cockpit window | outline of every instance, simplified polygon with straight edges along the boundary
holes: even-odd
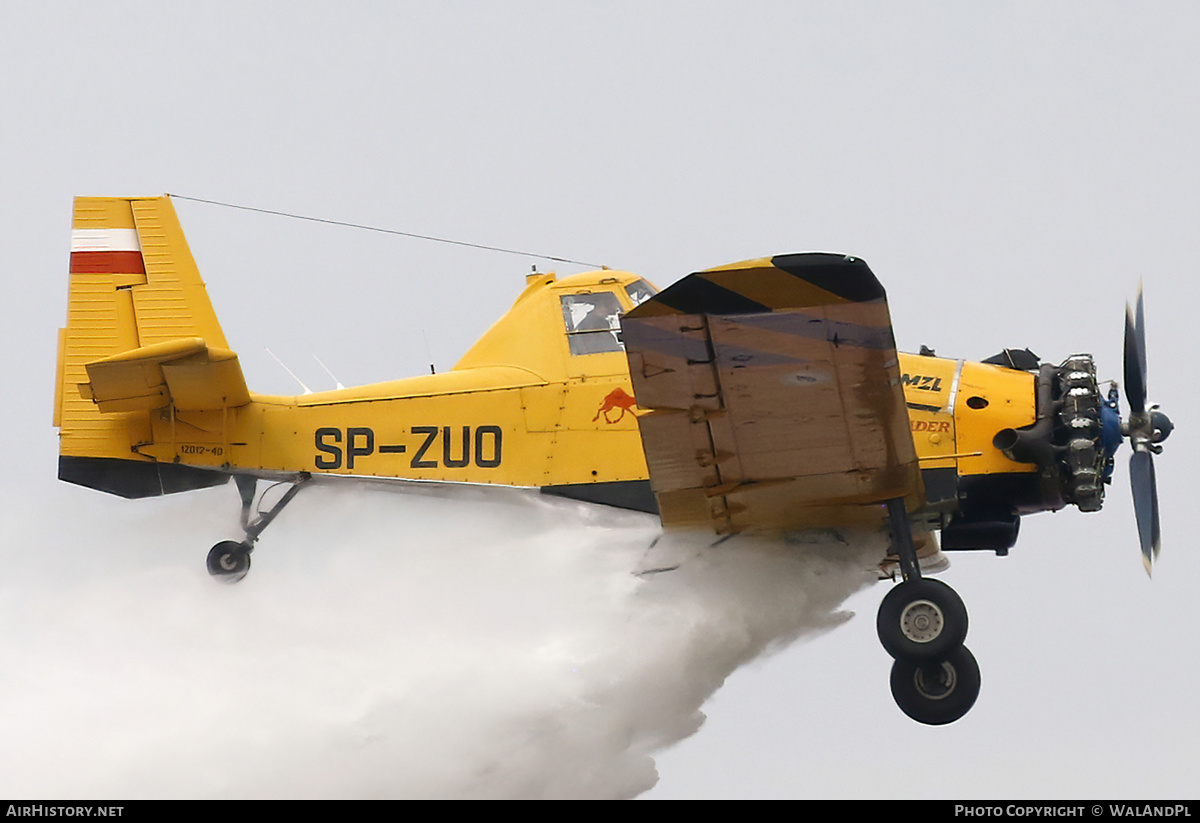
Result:
[[[656,294],[655,289],[643,279],[639,279],[633,283],[629,284],[626,288],[628,294],[635,307],[639,305],[652,297]]]
[[[619,316],[622,310],[616,294],[605,291],[601,292],[566,295],[561,297],[563,316],[572,355],[622,351],[623,347],[619,337]]]

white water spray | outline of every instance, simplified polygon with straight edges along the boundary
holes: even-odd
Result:
[[[30,513],[8,501],[0,614],[5,630],[0,660],[0,795],[52,797],[631,797],[655,785],[654,752],[693,733],[703,721],[700,707],[738,665],[806,634],[829,629],[849,617],[836,609],[845,598],[874,579],[868,570],[884,552],[882,538],[813,537],[807,544],[674,536],[660,540],[657,518],[518,493],[483,499],[470,490],[448,497],[418,497],[350,484],[308,487],[262,537],[248,578],[230,587],[207,578],[203,555],[217,539],[236,536],[236,496],[227,488],[182,497],[128,503],[66,489],[77,516],[37,527],[44,547],[38,555],[19,551],[34,530]],[[673,571],[639,575],[632,572],[680,563]]]

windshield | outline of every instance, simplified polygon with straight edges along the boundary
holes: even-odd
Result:
[[[639,279],[633,283],[626,286],[626,291],[635,307],[639,305],[652,297],[656,294],[656,290],[648,283],[644,279]]]

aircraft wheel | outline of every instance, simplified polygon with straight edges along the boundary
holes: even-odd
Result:
[[[912,719],[927,725],[940,725],[952,723],[964,716],[973,706],[979,694],[981,682],[980,671],[975,658],[965,646],[957,646],[943,661],[920,661],[899,659],[894,662],[890,679],[893,696],[900,709]]]
[[[240,581],[249,572],[251,563],[250,558],[251,547],[247,544],[234,541],[224,541],[215,545],[210,551],[207,557],[207,568],[210,575],[223,582],[232,583]]]
[[[877,618],[877,631],[883,647],[895,659],[936,660],[945,658],[953,649],[963,643],[967,632],[967,612],[962,600],[952,588],[938,580],[923,578],[899,583],[886,595],[880,606]]]

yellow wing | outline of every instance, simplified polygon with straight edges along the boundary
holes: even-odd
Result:
[[[880,502],[903,496],[910,510],[923,503],[923,491],[907,414],[885,292],[863,260],[831,254],[797,254],[748,261],[690,275],[625,315],[622,327],[638,407],[653,410],[638,418],[647,462],[665,526],[710,524],[718,533],[877,521],[884,517]]]

